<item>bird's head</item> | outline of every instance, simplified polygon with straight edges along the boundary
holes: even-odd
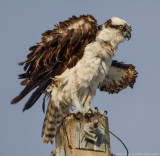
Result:
[[[132,30],[130,25],[124,20],[117,17],[112,17],[103,24],[100,26],[100,30],[98,35],[97,38],[102,40],[110,42],[114,44],[118,44],[117,45],[122,42],[123,42],[127,39],[129,40],[131,37],[131,32]]]

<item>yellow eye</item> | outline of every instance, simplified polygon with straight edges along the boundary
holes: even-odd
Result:
[[[119,28],[121,31],[124,27],[123,26],[119,26]]]

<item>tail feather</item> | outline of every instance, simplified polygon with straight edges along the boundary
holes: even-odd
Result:
[[[51,142],[49,143],[53,144],[55,135],[65,116],[67,116],[69,112],[69,106],[64,103],[56,103],[55,105],[54,101],[51,100],[51,97],[48,104],[48,106],[45,118],[44,120],[42,132],[43,142],[46,143]]]

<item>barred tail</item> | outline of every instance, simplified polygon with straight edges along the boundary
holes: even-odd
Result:
[[[43,125],[42,134],[43,142],[46,143],[51,142],[49,143],[53,144],[55,135],[65,116],[67,116],[69,112],[69,106],[64,103],[60,102],[62,103],[56,103],[56,105],[50,96],[50,98],[46,114]]]

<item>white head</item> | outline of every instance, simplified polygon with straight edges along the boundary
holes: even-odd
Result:
[[[97,38],[98,39],[109,42],[113,45],[116,46],[120,43],[125,41],[127,37],[129,41],[130,37],[131,39],[131,32],[132,30],[130,25],[124,20],[117,17],[113,17],[111,18],[103,24],[100,26],[100,30],[98,35]]]

